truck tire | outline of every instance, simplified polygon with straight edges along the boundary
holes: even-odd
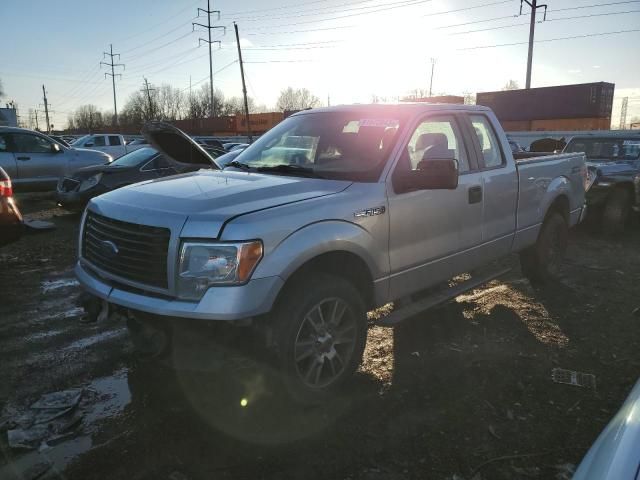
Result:
[[[568,237],[568,227],[565,219],[560,213],[554,212],[547,216],[543,224],[537,240],[536,244],[520,253],[520,262],[523,275],[528,278],[532,284],[543,284],[557,277],[559,273],[559,268],[566,250]]]
[[[276,310],[276,336],[280,366],[287,389],[295,401],[308,404],[317,404],[329,399],[353,374],[361,362],[367,335],[367,321],[364,303],[357,289],[349,282],[339,277],[320,273],[313,276],[309,281],[301,282],[285,292]]]
[[[619,235],[623,233],[629,220],[631,209],[631,198],[628,190],[620,188],[616,188],[609,197],[603,211],[602,218],[602,226],[604,234],[610,236]]]

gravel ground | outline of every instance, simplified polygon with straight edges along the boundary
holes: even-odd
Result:
[[[343,396],[328,404],[308,409],[293,404],[280,393],[277,376],[270,366],[249,353],[240,328],[230,332],[201,325],[184,333],[183,346],[172,353],[174,363],[188,366],[177,371],[135,358],[122,320],[114,317],[94,325],[79,322],[83,311],[75,303],[80,290],[73,273],[79,217],[58,209],[47,196],[19,197],[21,208],[29,217],[53,220],[56,230],[28,236],[0,251],[0,431],[0,479],[36,478],[39,464],[46,478],[85,479],[208,479],[212,478],[281,479],[489,479],[570,478],[570,473],[629,392],[640,373],[640,318],[631,312],[640,305],[640,229],[614,241],[581,229],[573,232],[561,281],[546,289],[534,289],[521,276],[516,262],[512,273],[460,297],[445,306],[413,318],[392,329],[376,325],[373,314],[364,364]],[[10,449],[4,430],[41,394],[72,387],[84,387],[81,424],[64,441],[29,451]],[[590,373],[596,376],[596,390],[553,383],[550,372],[557,367]]]

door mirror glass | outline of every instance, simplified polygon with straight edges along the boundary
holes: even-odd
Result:
[[[62,151],[62,149],[59,144],[55,143],[54,142],[51,146],[51,152],[54,153],[61,153]]]
[[[417,169],[407,171],[402,175],[399,187],[404,191],[417,190],[433,190],[446,189],[453,190],[457,188],[458,184],[458,161],[455,159],[432,159],[420,161]]]

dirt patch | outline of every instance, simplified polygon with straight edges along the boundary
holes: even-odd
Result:
[[[517,265],[511,275],[461,296],[446,306],[411,319],[393,329],[374,325],[370,330],[364,363],[346,392],[332,403],[311,409],[292,404],[281,392],[276,372],[267,365],[246,358],[230,344],[206,343],[207,334],[215,341],[215,330],[195,337],[208,346],[202,355],[233,360],[216,368],[176,372],[134,359],[122,323],[115,320],[90,325],[80,324],[76,298],[80,291],[72,276],[79,217],[57,209],[49,199],[37,197],[22,209],[54,222],[58,229],[26,238],[0,251],[3,274],[0,278],[0,398],[6,416],[45,392],[92,385],[108,390],[100,395],[108,413],[88,418],[80,434],[55,455],[68,459],[46,473],[52,478],[86,479],[331,478],[347,479],[456,478],[512,479],[523,478],[567,478],[631,389],[640,372],[640,320],[631,312],[640,305],[640,231],[636,229],[616,242],[581,230],[573,232],[561,282],[548,289],[535,289],[521,277]],[[595,374],[598,388],[592,390],[553,383],[550,374],[555,366]],[[3,433],[0,442],[5,473],[25,463],[23,453],[9,451]],[[509,458],[484,464],[500,456]]]

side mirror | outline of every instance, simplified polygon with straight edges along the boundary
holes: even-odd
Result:
[[[417,170],[411,170],[402,174],[395,183],[396,190],[402,191],[421,190],[437,190],[444,189],[453,190],[457,188],[458,184],[458,163],[456,159],[430,159],[419,162]]]
[[[84,144],[84,147],[93,147],[94,145],[94,143],[92,142],[88,142]]]
[[[54,153],[61,153],[62,151],[62,149],[59,144],[55,143],[54,142],[51,146],[51,152]]]

